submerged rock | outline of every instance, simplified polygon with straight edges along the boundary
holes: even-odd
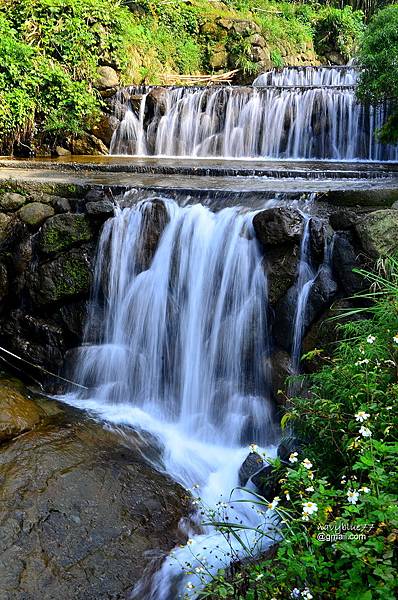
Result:
[[[50,415],[34,429],[0,447],[0,478],[2,486],[0,512],[0,573],[2,598],[9,600],[34,599],[50,600],[59,599],[89,600],[126,598],[150,561],[183,540],[178,524],[180,519],[189,512],[187,493],[178,485],[149,466],[143,457],[149,442],[133,431],[107,428],[70,409],[54,408],[54,403],[43,400],[41,411]]]
[[[28,397],[24,388],[17,380],[6,379],[2,378],[0,381],[0,444],[32,429],[39,424],[43,417],[44,413],[33,400]]]

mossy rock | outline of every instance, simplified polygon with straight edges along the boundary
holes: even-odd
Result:
[[[66,250],[77,244],[91,240],[94,233],[90,221],[86,215],[78,214],[70,214],[66,213],[54,216],[46,221],[40,233],[39,244],[39,249],[46,254],[51,254]]]
[[[22,433],[31,430],[40,423],[45,413],[38,407],[34,401],[27,396],[25,388],[20,382],[9,379],[0,379],[0,443],[1,443],[16,437]]]
[[[394,255],[398,250],[398,212],[392,208],[388,210],[380,210],[372,212],[362,217],[357,223],[355,229],[364,251],[372,257],[377,258],[381,256],[385,256]]]
[[[89,294],[92,278],[92,274],[90,260],[87,253],[79,249],[73,249],[54,260],[41,266],[33,275],[31,294],[33,301],[39,304],[49,304]]]
[[[7,237],[9,232],[10,225],[12,221],[12,218],[8,215],[4,213],[0,213],[0,242],[4,241]]]
[[[5,192],[0,198],[0,210],[7,212],[12,212],[21,208],[26,202],[26,197],[22,195],[15,192]]]
[[[38,202],[32,202],[22,207],[18,212],[20,219],[27,225],[32,228],[37,227],[44,221],[48,218],[54,215],[54,210],[51,206]]]

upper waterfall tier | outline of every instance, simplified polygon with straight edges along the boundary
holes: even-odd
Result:
[[[398,146],[386,146],[377,142],[375,134],[385,119],[387,107],[366,108],[357,102],[355,96],[356,71],[351,68],[330,68],[302,67],[266,73],[257,78],[252,87],[162,88],[126,88],[119,91],[115,98],[115,114],[120,122],[113,136],[110,150],[111,154],[146,155],[197,157],[251,157],[292,159],[383,160],[398,160]]]

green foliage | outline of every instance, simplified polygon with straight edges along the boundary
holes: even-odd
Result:
[[[359,62],[362,70],[357,95],[363,101],[375,104],[379,104],[389,99],[396,108],[398,101],[398,5],[393,5],[379,11],[370,23],[363,37],[359,53]],[[383,142],[396,142],[398,138],[398,109],[395,108],[380,132],[380,137]]]
[[[326,55],[330,52],[339,52],[344,60],[347,61],[353,56],[357,49],[358,40],[363,30],[363,14],[359,11],[353,11],[350,6],[347,6],[342,10],[331,7],[325,7],[320,10],[314,24],[315,48],[318,53],[322,55]]]
[[[396,465],[398,445],[397,434],[398,384],[398,260],[390,258],[379,264],[379,272],[366,274],[373,290],[360,298],[372,304],[368,308],[352,311],[351,316],[362,317],[341,327],[342,337],[334,355],[320,372],[311,376],[311,393],[306,397],[291,398],[283,424],[292,426],[301,442],[300,449],[290,455],[287,466],[275,464],[279,471],[280,495],[272,500],[255,496],[252,501],[256,509],[272,508],[278,516],[283,537],[274,558],[243,566],[237,576],[220,575],[205,593],[214,600],[220,598],[241,598],[247,600],[274,598],[278,600],[290,598],[294,590],[297,598],[331,598],[350,600],[394,600],[398,587],[394,549],[398,536],[398,508],[396,501],[398,482]],[[233,524],[219,523],[220,530],[235,528]],[[234,587],[234,596],[224,590],[226,583]],[[241,528],[235,531],[241,536]]]

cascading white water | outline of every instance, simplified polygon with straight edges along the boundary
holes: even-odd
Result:
[[[200,204],[182,207],[166,198],[162,204],[167,223],[151,262],[143,267],[148,240],[146,226],[153,218],[154,202],[159,209],[159,201],[144,200],[132,208],[121,210],[104,225],[97,257],[94,300],[86,331],[86,344],[81,348],[75,379],[89,388],[90,392],[63,398],[68,402],[93,411],[110,422],[129,424],[152,433],[163,450],[161,468],[188,489],[197,484],[204,503],[212,507],[220,500],[227,501],[232,489],[238,485],[238,470],[247,455],[249,443],[257,443],[271,456],[275,454],[276,430],[269,399],[267,304],[267,281],[262,265],[262,254],[254,235],[252,221],[254,213],[235,206],[215,213]],[[194,576],[184,576],[180,564],[192,559],[191,550],[177,549],[175,557],[165,561],[150,590],[138,587],[135,598],[158,600],[175,600]],[[194,553],[202,555],[198,566],[213,548],[212,564],[205,567],[213,572],[228,564],[230,548],[222,536],[207,527],[200,536],[189,530],[195,541]],[[246,504],[237,502],[233,510],[228,506],[231,516],[266,531],[273,517],[269,514],[266,521]],[[98,343],[92,343],[101,303],[103,307],[102,329]],[[253,533],[250,542],[264,548],[265,538],[260,543]],[[247,496],[247,492],[236,492],[235,500]],[[237,555],[243,550],[236,544],[234,551]],[[195,596],[195,590],[188,589],[190,595]]]
[[[365,108],[357,102],[355,97],[356,71],[351,68],[308,68],[288,68],[263,74],[254,83],[254,87],[174,88],[145,89],[138,112],[133,107],[129,97],[136,96],[137,88],[127,88],[117,95],[116,107],[124,106],[124,116],[112,139],[110,153],[117,154],[205,157],[227,157],[307,159],[331,159],[398,160],[398,146],[384,145],[377,142],[374,134],[384,121],[387,107]],[[152,93],[155,100],[148,105],[148,98]]]

